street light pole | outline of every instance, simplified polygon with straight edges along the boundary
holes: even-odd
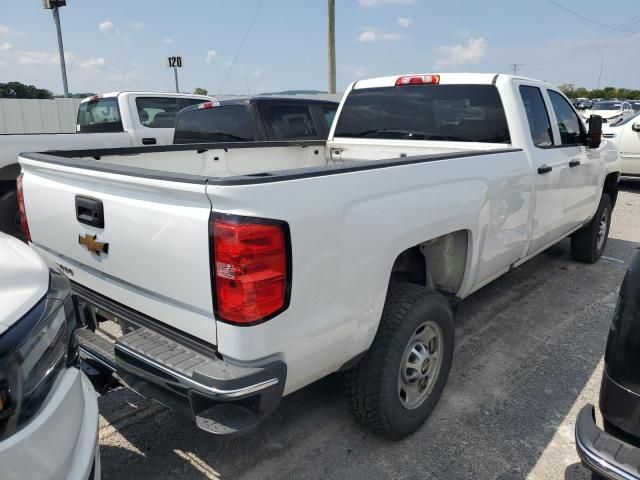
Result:
[[[65,97],[69,97],[66,69],[64,54],[64,50],[62,38],[59,14],[59,6],[66,6],[66,0],[43,0],[43,5],[45,9],[51,9],[53,14],[54,22],[56,25],[59,51],[61,68],[63,84],[64,94]]]
[[[328,0],[328,93],[332,94],[336,93],[336,69],[335,46],[335,0]]]

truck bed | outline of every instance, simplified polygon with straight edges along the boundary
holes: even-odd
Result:
[[[75,167],[112,173],[195,183],[260,183],[295,178],[339,173],[402,164],[458,158],[462,156],[473,156],[514,150],[501,145],[452,142],[415,142],[421,144],[409,147],[405,145],[380,147],[374,142],[363,142],[355,145],[351,140],[349,150],[338,144],[328,145],[324,140],[302,141],[192,144],[149,147],[116,148],[49,152],[23,154],[22,158]]]

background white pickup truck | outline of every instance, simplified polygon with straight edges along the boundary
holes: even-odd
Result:
[[[211,97],[194,95],[153,92],[114,92],[83,99],[79,106],[76,129],[76,134],[45,133],[33,134],[0,134],[0,231],[22,238],[17,209],[15,181],[19,173],[18,155],[23,152],[51,150],[62,150],[134,146],[158,144],[163,145],[172,143],[176,116],[180,109],[200,103],[213,100]]]
[[[627,176],[640,176],[640,112],[632,116],[621,119],[616,122],[605,125],[603,125],[603,137],[610,141],[618,147],[621,166],[621,174]]]
[[[441,396],[452,361],[455,305],[474,291],[570,234],[572,255],[580,261],[596,262],[605,248],[620,172],[615,147],[600,143],[601,118],[591,117],[589,133],[565,96],[548,83],[507,75],[444,74],[395,76],[359,81],[347,88],[327,141],[203,144],[22,155],[19,189],[24,226],[36,251],[71,277],[83,325],[78,337],[85,356],[111,370],[135,390],[191,415],[201,428],[216,433],[232,433],[252,427],[277,406],[282,397],[332,372],[347,371],[346,391],[354,414],[372,431],[398,439],[420,427]]]

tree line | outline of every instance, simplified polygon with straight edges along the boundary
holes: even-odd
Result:
[[[591,99],[598,98],[609,100],[613,99],[626,100],[640,100],[640,89],[632,89],[611,87],[607,87],[600,89],[596,89],[590,90],[583,87],[578,87],[576,88],[574,84],[562,84],[558,88],[570,98],[587,98]]]

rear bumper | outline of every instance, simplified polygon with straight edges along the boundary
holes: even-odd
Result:
[[[278,360],[263,361],[256,365],[242,366],[229,363],[219,357],[214,348],[166,327],[143,315],[84,288],[74,283],[73,290],[77,300],[79,315],[81,319],[97,308],[102,315],[109,315],[129,325],[131,330],[111,343],[87,329],[78,331],[78,338],[82,355],[115,373],[128,387],[142,395],[192,417],[200,428],[214,434],[233,434],[255,427],[269,413],[276,409],[281,400],[286,380],[286,364]]]
[[[587,405],[580,412],[576,421],[575,434],[577,451],[585,467],[607,479],[618,480],[640,480],[640,449],[632,446],[617,438],[599,429],[595,423],[594,416],[594,409],[593,405]]]

